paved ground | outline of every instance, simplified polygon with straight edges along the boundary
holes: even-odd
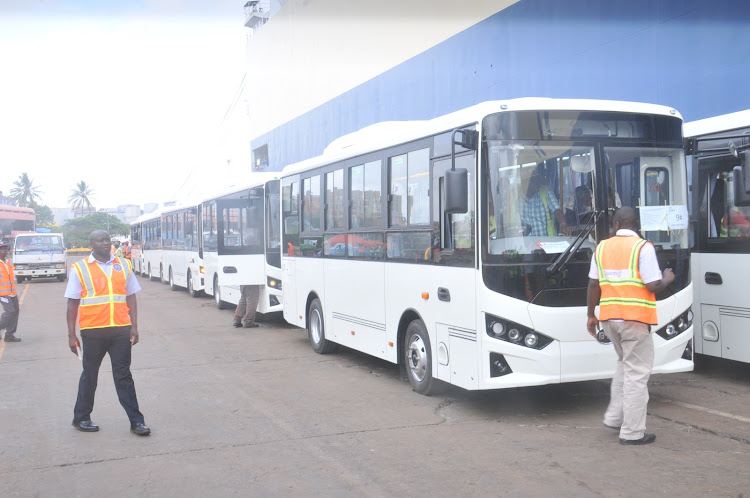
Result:
[[[81,364],[66,346],[64,283],[42,280],[21,285],[22,311],[18,344],[0,344],[0,418],[0,495],[5,496],[501,496],[748,496],[750,487],[750,365],[719,361],[699,361],[695,372],[652,377],[648,425],[659,439],[647,447],[622,447],[615,432],[602,427],[600,420],[608,398],[608,382],[600,381],[491,392],[468,392],[450,387],[442,396],[426,397],[413,393],[394,365],[347,350],[323,357],[311,351],[305,331],[276,320],[255,329],[232,329],[232,312],[215,310],[211,298],[191,299],[186,292],[171,292],[166,285],[141,279],[144,290],[139,295],[141,342],[134,349],[133,371],[142,410],[154,433],[146,439],[132,435],[113,388],[109,363],[103,363],[93,420],[102,426],[100,433],[79,433],[70,426]]]

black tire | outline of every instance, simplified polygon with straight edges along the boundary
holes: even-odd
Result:
[[[57,276],[58,281],[63,282],[65,282],[67,279],[67,275],[65,274],[61,274]]]
[[[407,327],[404,344],[403,356],[405,363],[407,375],[414,391],[420,394],[428,396],[439,393],[442,383],[437,379],[433,377],[432,370],[432,351],[428,333],[424,324],[421,320],[414,320]]]
[[[198,297],[200,295],[200,291],[196,291],[194,288],[192,278],[192,274],[190,270],[188,270],[187,277],[187,289],[190,296],[194,298]]]
[[[148,277],[150,281],[152,281],[156,280],[155,277],[152,276],[152,269],[150,264],[149,262],[148,269]]]
[[[174,283],[174,280],[173,271],[171,267],[169,269],[169,281],[168,281],[170,288],[172,291],[176,291],[180,288]]]
[[[159,281],[164,284],[168,284],[168,280],[165,280],[164,275],[163,269],[163,265],[160,264],[159,271]]]
[[[214,276],[214,285],[213,289],[216,308],[220,310],[227,309],[228,307],[227,303],[221,299],[221,295],[220,286],[218,280],[218,276]]]
[[[16,281],[18,285],[19,284],[23,283],[24,279],[24,277],[16,277]]]
[[[308,316],[308,334],[311,345],[314,351],[319,354],[326,354],[334,352],[336,348],[336,344],[326,339],[325,334],[324,317],[320,301],[316,298],[311,303]]]

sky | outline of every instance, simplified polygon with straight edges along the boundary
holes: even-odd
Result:
[[[129,204],[158,203],[198,195],[196,184],[209,183],[214,173],[229,174],[225,150],[227,146],[227,116],[245,75],[245,45],[248,32],[244,25],[243,0],[0,0],[0,190],[7,196],[21,173],[27,173],[41,193],[41,204],[54,208],[70,206],[69,198],[77,183],[84,180],[93,190],[93,204],[97,209]]]

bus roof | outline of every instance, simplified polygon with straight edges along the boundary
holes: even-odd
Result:
[[[687,138],[695,137],[750,127],[750,109],[690,122],[683,123],[683,135]]]
[[[669,115],[682,119],[681,115],[675,109],[660,105],[643,103],[605,100],[571,99],[560,99],[528,97],[501,101],[488,101],[429,120],[405,121],[391,121],[376,123],[336,139],[327,146],[322,155],[304,160],[287,166],[283,169],[281,176],[292,175],[317,166],[374,151],[390,146],[404,143],[481,121],[486,116],[498,112],[552,110],[603,111]]]
[[[253,172],[246,177],[242,183],[237,183],[229,186],[223,187],[219,190],[214,191],[212,195],[201,198],[203,202],[214,200],[229,195],[256,187],[264,184],[271,180],[278,179],[280,174],[277,172]]]

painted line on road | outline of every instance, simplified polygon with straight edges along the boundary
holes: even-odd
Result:
[[[28,289],[29,281],[25,281],[27,282],[24,284],[24,288],[19,298],[19,311],[22,303],[23,303],[24,297]],[[1,360],[6,345],[5,341],[4,340],[0,342],[0,358]]]
[[[673,400],[665,399],[661,399],[663,401],[687,408],[731,419],[747,423],[750,423],[750,418],[740,416],[700,406]]]

